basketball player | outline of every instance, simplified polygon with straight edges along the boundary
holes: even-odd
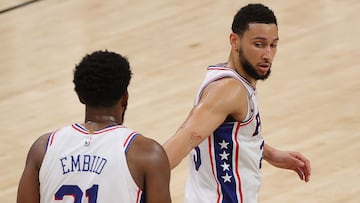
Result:
[[[42,136],[36,140],[29,151],[24,171],[19,184],[17,199],[17,203],[58,203],[62,202],[81,203],[140,202],[167,203],[171,202],[169,190],[170,172],[169,163],[165,152],[161,145],[151,139],[145,137],[123,125],[125,111],[127,106],[128,96],[127,88],[132,74],[127,59],[117,53],[106,51],[97,51],[89,55],[86,55],[74,70],[74,78],[75,90],[81,103],[85,104],[85,122],[73,124]]]
[[[178,165],[185,156],[190,152],[190,174],[186,184],[185,203],[216,203],[220,202],[227,203],[256,203],[261,182],[260,168],[262,159],[279,168],[294,170],[299,176],[301,180],[309,181],[310,171],[310,164],[308,159],[298,152],[289,152],[276,149],[265,143],[261,134],[261,122],[256,93],[256,84],[258,80],[265,80],[270,75],[272,62],[276,52],[279,39],[278,34],[277,20],[273,12],[266,6],[259,4],[250,4],[240,9],[233,19],[232,30],[229,39],[231,47],[230,55],[227,62],[207,67],[206,75],[195,100],[195,105],[186,120],[177,131],[164,145],[172,168]]]

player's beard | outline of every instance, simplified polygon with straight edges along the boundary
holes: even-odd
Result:
[[[246,73],[252,78],[256,80],[266,80],[269,76],[271,72],[271,66],[265,75],[261,75],[256,71],[256,67],[255,67],[252,65],[250,63],[244,55],[241,47],[240,46],[239,53],[239,60],[241,65]]]

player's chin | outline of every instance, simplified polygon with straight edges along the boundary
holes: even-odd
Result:
[[[269,68],[268,71],[264,72],[260,72],[260,74],[258,71],[258,80],[266,80],[270,75],[271,71]]]

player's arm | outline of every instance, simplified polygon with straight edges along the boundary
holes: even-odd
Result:
[[[304,182],[308,182],[310,177],[311,173],[310,161],[300,153],[299,152],[287,151],[281,151],[267,144],[265,144],[264,149],[264,159],[272,165],[279,168],[287,169],[295,171],[298,175],[300,179],[306,181]]]
[[[246,91],[239,81],[232,78],[224,78],[210,84],[206,87],[198,104],[193,108],[185,121],[171,138],[163,145],[169,159],[171,168],[176,167],[191,150],[212,134],[214,130],[222,124],[228,115],[231,115],[237,118],[243,118],[245,116],[241,109],[247,110],[247,95]]]
[[[45,153],[46,147],[47,142],[49,134],[47,134],[40,137],[34,142],[29,151],[27,157],[24,170],[20,180],[17,195],[17,203],[40,203],[40,195],[39,172],[42,161]]]
[[[158,143],[154,143],[150,145],[151,147],[151,151],[149,150],[148,156],[147,172],[146,170],[145,183],[146,199],[148,203],[170,203],[171,199],[169,187],[170,183],[170,167],[168,159],[166,154],[162,146]]]
[[[127,154],[128,163],[131,172],[138,186],[145,192],[146,198],[146,202],[151,203],[170,203],[171,199],[169,187],[170,183],[170,171],[169,162],[165,152],[162,146],[155,141],[151,139],[147,138],[143,136],[137,136],[134,140]]]

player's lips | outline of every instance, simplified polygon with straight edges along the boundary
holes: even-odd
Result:
[[[259,70],[264,73],[268,72],[271,66],[271,64],[269,63],[260,63],[258,66]]]

